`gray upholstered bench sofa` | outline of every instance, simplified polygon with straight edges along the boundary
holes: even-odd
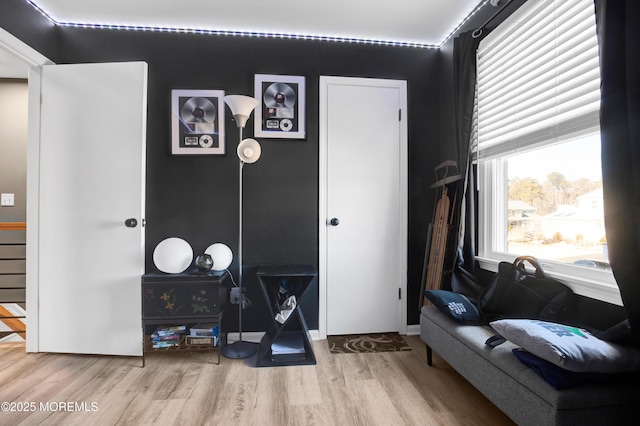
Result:
[[[496,334],[489,326],[463,325],[449,318],[433,306],[424,306],[421,310],[420,322],[421,338],[427,345],[427,361],[431,366],[433,350],[517,424],[537,426],[550,425],[617,425],[638,424],[640,417],[640,383],[615,384],[587,384],[568,389],[556,390],[516,357],[512,351],[516,346],[508,341],[493,348],[485,344],[486,339]]]

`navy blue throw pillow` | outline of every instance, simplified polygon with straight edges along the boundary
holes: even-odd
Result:
[[[428,300],[442,312],[454,320],[463,324],[476,325],[482,324],[479,312],[476,306],[472,303],[462,294],[444,290],[425,290],[424,295]]]
[[[566,370],[554,364],[536,356],[520,348],[515,348],[512,351],[521,362],[532,369],[532,370],[553,387],[558,390],[571,388],[593,383],[600,384],[624,384],[638,379],[639,375],[637,372],[611,373],[575,372]]]

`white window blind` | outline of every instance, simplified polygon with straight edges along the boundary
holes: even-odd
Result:
[[[478,150],[482,159],[556,140],[585,131],[591,131],[599,125],[600,79],[598,51],[593,0],[530,0],[508,18],[480,43],[478,51]]]

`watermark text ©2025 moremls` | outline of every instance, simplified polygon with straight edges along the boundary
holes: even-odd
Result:
[[[16,402],[0,402],[0,411],[5,412],[79,412],[97,412],[99,407],[97,402],[79,401],[57,401],[41,402],[20,401]]]

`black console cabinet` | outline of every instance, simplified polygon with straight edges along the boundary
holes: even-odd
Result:
[[[151,273],[142,276],[142,317],[143,339],[143,367],[145,364],[144,353],[151,351],[170,351],[183,350],[194,351],[217,350],[219,344],[224,342],[225,335],[222,329],[222,320],[225,307],[228,297],[230,282],[229,274],[225,271],[200,272],[196,270],[178,274]],[[151,335],[157,327],[175,327],[185,325],[185,332],[179,345],[163,348],[154,348],[152,342]],[[190,328],[199,323],[205,323],[218,325],[218,345],[197,340],[192,338],[188,338]],[[218,364],[221,357],[218,350]]]
[[[310,343],[309,334],[305,319],[299,305],[293,310],[288,318],[281,323],[274,319],[279,310],[279,304],[284,297],[294,295],[299,303],[308,287],[317,274],[314,268],[309,265],[266,265],[260,267],[257,273],[262,291],[266,302],[269,307],[273,322],[263,337],[259,346],[256,364],[257,367],[294,365],[312,365],[317,363]]]

